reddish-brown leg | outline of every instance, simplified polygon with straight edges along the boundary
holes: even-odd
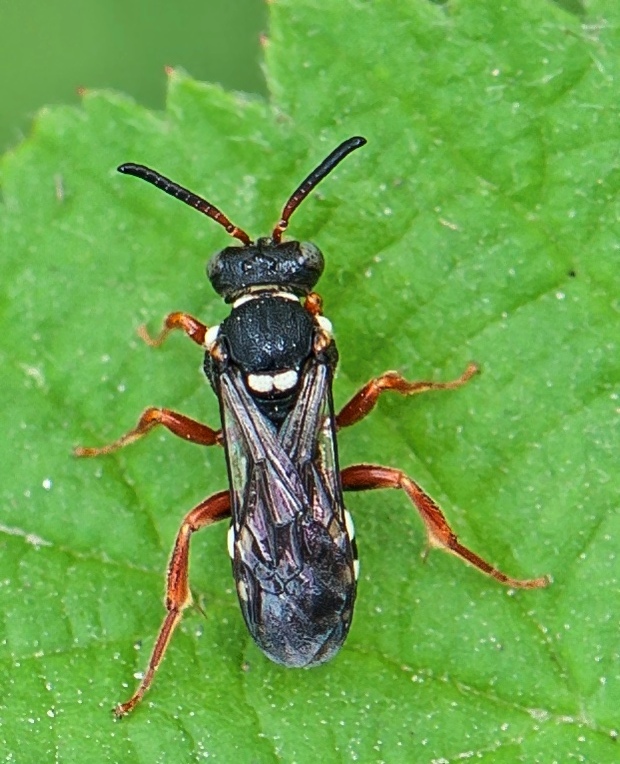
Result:
[[[310,314],[314,316],[318,315],[322,315],[322,310],[323,302],[321,297],[318,293],[310,292],[306,297],[304,303],[304,307]]]
[[[131,430],[110,444],[100,447],[78,447],[74,449],[74,455],[81,457],[90,457],[108,454],[132,443],[141,438],[157,426],[163,426],[175,435],[195,444],[209,446],[222,443],[221,430],[215,430],[179,413],[163,408],[150,407],[143,412],[136,427]]]
[[[449,552],[475,567],[482,572],[494,578],[501,583],[511,587],[528,589],[544,587],[551,583],[548,575],[533,579],[515,579],[503,573],[459,542],[441,510],[433,500],[419,485],[400,470],[374,465],[361,464],[342,469],[341,476],[343,489],[356,491],[386,488],[397,488],[405,491],[418,511],[426,527],[429,545]]]
[[[114,713],[119,717],[126,715],[138,704],[151,684],[155,673],[162,661],[166,650],[175,629],[182,617],[183,611],[191,602],[191,595],[188,582],[189,558],[189,546],[191,537],[194,532],[215,522],[230,516],[230,497],[228,491],[222,491],[210,497],[198,505],[187,514],[178,533],[168,568],[165,604],[167,614],[162,624],[149,661],[147,669],[138,687],[129,700],[116,706]]]
[[[409,382],[398,373],[394,371],[389,371],[378,377],[369,381],[342,409],[336,416],[336,424],[338,428],[346,427],[354,424],[361,420],[374,408],[380,395],[386,391],[394,391],[404,395],[411,395],[429,391],[454,389],[463,385],[480,370],[475,363],[470,363],[463,374],[457,379],[445,382],[421,381]]]
[[[159,334],[154,338],[150,336],[144,325],[140,326],[138,330],[139,335],[149,346],[156,347],[161,345],[170,333],[174,330],[181,330],[198,345],[203,345],[207,328],[205,325],[190,315],[182,312],[172,312],[165,318],[163,327]]]

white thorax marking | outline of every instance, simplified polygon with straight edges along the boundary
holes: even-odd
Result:
[[[241,305],[249,301],[257,299],[267,294],[267,295],[291,301],[299,301],[298,297],[292,293],[263,286],[262,286],[256,291],[251,291],[242,295],[234,301],[232,306],[233,310],[237,308]]]
[[[217,340],[220,328],[220,325],[215,325],[208,328],[205,334],[204,345],[207,350],[211,351]]]
[[[333,327],[331,321],[322,315],[317,315],[315,318],[316,322],[326,336],[330,339],[333,337]]]
[[[292,389],[297,384],[299,376],[297,370],[291,369],[273,374],[266,373],[262,374],[248,374],[247,381],[248,387],[252,390],[259,393],[269,393],[274,391],[283,392]]]

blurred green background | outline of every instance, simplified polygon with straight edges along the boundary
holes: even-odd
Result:
[[[111,88],[127,93],[144,105],[160,109],[165,105],[165,65],[182,67],[198,79],[218,82],[227,88],[264,94],[266,89],[260,66],[260,34],[267,30],[267,8],[263,0],[181,0],[177,2],[149,2],[142,0],[57,0],[53,4],[42,0],[0,0],[0,70],[2,74],[0,97],[0,154],[28,135],[32,118],[41,106],[59,103],[78,103],[77,88]]]

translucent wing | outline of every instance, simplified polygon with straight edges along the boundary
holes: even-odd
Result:
[[[232,495],[233,568],[241,607],[249,630],[256,642],[270,658],[285,665],[302,666],[327,661],[341,646],[349,628],[355,594],[355,581],[352,546],[347,534],[334,438],[331,393],[331,371],[328,365],[312,358],[307,363],[294,407],[279,430],[263,416],[245,386],[242,374],[232,367],[220,376],[221,403]]]

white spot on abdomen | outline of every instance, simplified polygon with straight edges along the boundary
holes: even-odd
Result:
[[[240,578],[237,582],[237,589],[240,599],[247,603],[248,600],[248,595],[247,588],[244,582]]]
[[[344,511],[345,519],[345,523],[347,534],[352,541],[355,537],[355,530],[353,520],[351,515],[349,511],[345,509]]]

